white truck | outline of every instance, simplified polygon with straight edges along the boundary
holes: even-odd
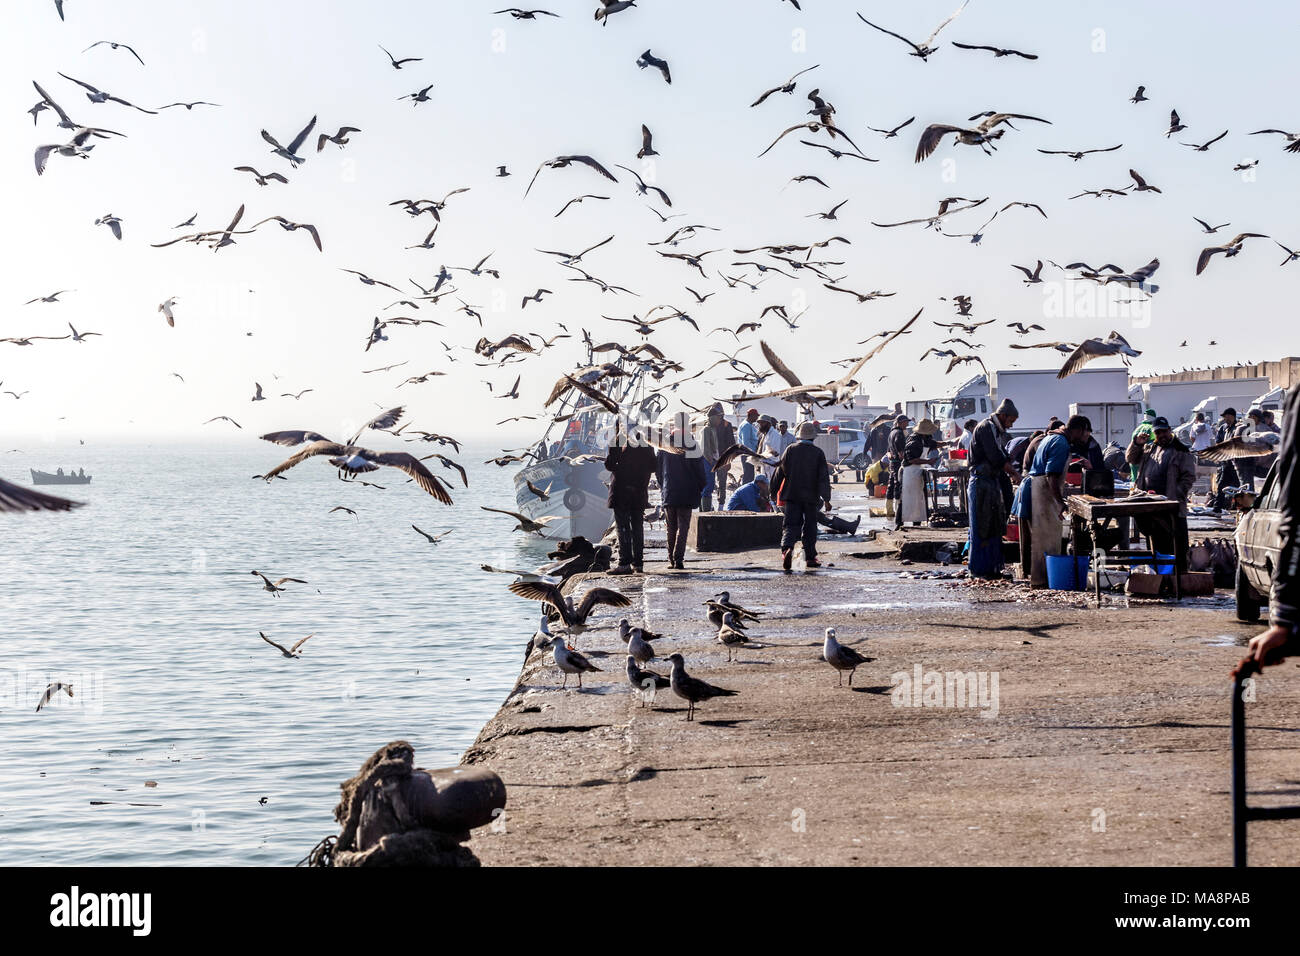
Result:
[[[941,438],[949,440],[955,437],[964,423],[972,419],[982,422],[993,410],[987,376],[978,375],[965,382],[950,396],[939,399],[932,399],[922,403],[908,403],[908,415],[915,421],[922,417],[929,418],[941,427]],[[917,406],[918,415],[912,411],[913,406]]]
[[[991,374],[989,404],[994,409],[1003,398],[1009,398],[1017,406],[1020,416],[1011,432],[1015,435],[1028,434],[1046,427],[1053,416],[1063,419],[1068,416],[1071,405],[1122,404],[1129,402],[1128,370],[1121,368],[1086,368],[1064,379],[1057,378],[1058,369],[1028,370],[1017,369],[997,370]]]
[[[1191,420],[1195,411],[1205,409],[1198,407],[1211,397],[1219,399],[1218,408],[1235,406],[1242,415],[1254,399],[1269,391],[1271,383],[1267,377],[1146,383],[1141,385],[1141,401],[1159,415],[1165,417],[1174,425]],[[1217,414],[1212,418],[1207,410],[1207,420],[1213,421]]]
[[[1113,441],[1122,448],[1126,448],[1133,434],[1143,417],[1144,407],[1140,401],[1071,403],[1069,407],[1070,415],[1082,415],[1087,417],[1092,424],[1093,436],[1100,445],[1104,446]]]

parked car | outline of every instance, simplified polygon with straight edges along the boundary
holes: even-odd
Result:
[[[1262,609],[1267,607],[1271,590],[1272,575],[1281,550],[1280,525],[1280,499],[1281,483],[1277,478],[1278,469],[1276,462],[1269,472],[1251,507],[1241,516],[1235,534],[1238,558],[1235,582],[1236,613],[1239,620],[1251,623],[1258,621]]]
[[[868,463],[867,444],[866,434],[862,430],[840,427],[838,431],[839,445],[839,459],[850,467],[865,469]]]

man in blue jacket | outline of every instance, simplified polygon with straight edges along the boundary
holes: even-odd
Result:
[[[726,511],[767,512],[772,510],[769,487],[769,480],[766,475],[760,474],[751,481],[741,485],[726,502]]]

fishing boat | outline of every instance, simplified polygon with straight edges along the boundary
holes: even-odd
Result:
[[[83,469],[78,473],[63,473],[62,469],[58,469],[55,473],[49,473],[30,468],[33,485],[75,485],[90,484],[92,476],[85,474]]]
[[[645,368],[638,363],[621,360],[616,363],[626,374],[605,380],[610,398],[620,406],[618,416],[575,389],[570,389],[546,431],[525,457],[531,461],[514,476],[516,499],[519,512],[534,520],[553,517],[538,534],[549,539],[561,540],[581,536],[597,543],[612,525],[612,511],[607,505],[607,474],[602,463],[619,422],[635,424],[655,421],[668,404],[658,392],[645,396]],[[546,497],[539,496],[529,487],[529,483]],[[552,433],[561,428],[558,438]]]

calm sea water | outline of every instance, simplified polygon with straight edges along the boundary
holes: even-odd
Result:
[[[545,560],[546,544],[513,531],[512,520],[478,510],[481,503],[513,508],[512,470],[480,465],[491,449],[467,449],[458,459],[470,469],[470,488],[446,471],[455,505],[443,507],[390,468],[369,476],[387,490],[342,483],[323,460],[305,463],[270,485],[249,479],[280,460],[283,449],[88,445],[73,448],[33,445],[23,454],[0,454],[0,475],[29,484],[28,468],[85,467],[93,484],[54,490],[89,504],[75,512],[0,517],[0,864],[293,864],[337,826],[331,816],[339,787],[375,749],[394,738],[410,740],[423,767],[452,766],[514,684],[539,607],[506,592],[510,577],[479,571],[479,564],[531,568]],[[40,693],[51,679],[72,682],[76,696],[33,712]],[[265,592],[251,570],[308,580],[278,596]],[[258,630],[286,645],[314,631],[301,659],[286,659],[258,638]],[[455,529],[440,545],[429,545],[409,527],[413,523],[432,533]],[[353,508],[358,517],[326,512],[336,504]]]

